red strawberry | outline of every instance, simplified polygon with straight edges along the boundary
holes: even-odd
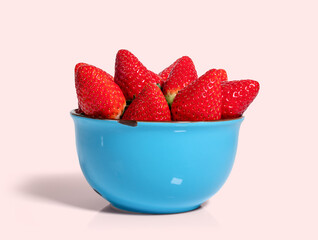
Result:
[[[212,69],[207,72],[198,79],[190,84],[178,93],[174,100],[172,104],[171,109],[173,120],[180,121],[200,121],[217,120],[221,118],[221,87],[219,75],[217,69]]]
[[[147,121],[171,121],[171,114],[167,103],[159,87],[155,85],[150,83],[146,83],[144,88],[136,98],[132,102],[126,110],[122,118],[124,120]]]
[[[170,73],[177,63],[181,58],[178,59],[168,67],[166,68],[158,74],[162,79],[162,84],[166,81]]]
[[[197,73],[195,69],[195,67],[191,58],[185,56],[179,59],[179,60],[171,71],[166,81],[163,86],[163,91],[164,95],[167,100],[167,102],[171,105],[174,99],[178,92],[188,85],[188,84],[197,79]]]
[[[160,84],[161,78],[156,74],[150,71],[139,61],[137,57],[127,50],[119,50],[116,57],[115,72],[115,82],[119,85],[123,92],[127,100],[131,100],[140,93],[146,83],[151,83]]]
[[[91,66],[95,67],[92,65],[90,65],[86,63],[78,63],[77,65],[76,63],[75,70],[75,78],[77,73],[77,72],[80,67],[85,66]],[[95,68],[100,70],[101,71],[102,71],[107,75],[108,79],[114,81],[113,77],[109,74],[103,70],[96,67]]]
[[[85,65],[78,67],[77,72],[75,79],[75,83],[79,106],[82,111],[87,115],[92,117],[114,119],[119,119],[122,114],[125,107],[126,103],[124,96],[121,90],[118,85],[114,82],[109,74],[102,70],[93,66],[89,65]]]
[[[151,71],[149,71],[150,74],[152,78],[152,79],[156,80],[154,82],[155,84],[160,86],[161,88],[163,84],[163,80],[162,77],[161,77],[157,74]]]
[[[77,63],[74,70],[74,71],[76,77],[77,70],[82,66],[88,66],[89,64],[84,63],[80,62],[82,63]]]
[[[228,77],[226,71],[223,69],[218,69],[218,71],[220,79],[221,82],[229,80],[228,79]]]
[[[260,86],[258,82],[253,80],[237,80],[233,81],[221,82],[222,90],[222,106],[221,110],[222,114],[222,118],[226,119],[229,118],[236,118],[242,116],[242,115],[255,98],[257,96]]]
[[[82,66],[88,66],[88,64],[84,63],[77,63],[75,67],[74,72],[75,77],[76,79],[77,70]],[[78,106],[77,113],[83,113],[83,112],[80,107],[78,103]]]

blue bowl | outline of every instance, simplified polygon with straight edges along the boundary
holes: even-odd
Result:
[[[226,180],[232,168],[236,153],[239,129],[244,117],[230,120],[199,122],[142,122],[115,120],[104,120],[90,118],[77,113],[73,110],[71,114],[75,124],[76,141],[77,151],[81,168],[86,179],[93,189],[106,199],[115,207],[128,211],[148,213],[173,213],[189,211],[197,208],[219,190]]]

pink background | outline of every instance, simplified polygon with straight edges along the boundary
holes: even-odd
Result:
[[[317,239],[317,188],[318,176],[317,137],[318,39],[317,35],[318,9],[317,1],[251,1],[137,1],[0,1],[1,42],[0,46],[1,112],[0,239],[110,239],[203,239]],[[241,128],[238,151],[234,168],[224,187],[199,210],[183,214],[154,216],[118,213],[107,205],[106,201],[93,192],[82,176],[76,154],[73,123],[68,112],[77,106],[72,69],[77,62],[84,61],[103,68],[113,75],[115,53],[122,48],[130,49],[151,70],[159,72],[180,56],[189,55],[195,62],[199,75],[212,68],[225,68],[231,80],[249,78],[257,80],[262,84],[260,94],[245,114],[246,118]]]

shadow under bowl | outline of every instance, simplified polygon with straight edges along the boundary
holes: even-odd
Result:
[[[71,113],[75,126],[76,144],[80,165],[83,173],[91,187],[115,207],[127,211],[147,213],[173,213],[189,211],[197,208],[217,192],[225,182],[231,171],[236,154],[239,130],[244,117],[228,120],[197,122],[151,122],[93,119],[77,113],[74,109]]]

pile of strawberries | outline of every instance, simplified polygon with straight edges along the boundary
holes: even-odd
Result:
[[[222,69],[211,69],[199,78],[191,58],[185,56],[178,59],[172,64],[161,72],[157,74],[149,70],[139,61],[137,57],[127,50],[119,50],[116,57],[115,72],[114,78],[103,70],[91,65],[84,63],[78,63],[75,67],[75,83],[79,107],[78,111],[90,117],[108,119],[119,119],[141,121],[207,121],[223,119],[230,119],[240,117],[258,94],[259,88],[259,82],[252,80],[244,80],[228,81],[227,72]]]

